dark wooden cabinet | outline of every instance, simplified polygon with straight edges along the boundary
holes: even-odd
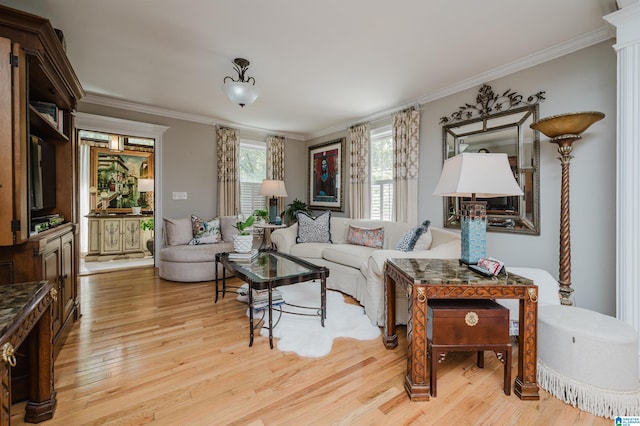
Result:
[[[56,356],[74,320],[79,317],[79,297],[77,289],[77,269],[79,256],[76,243],[78,215],[78,148],[75,136],[73,113],[84,92],[71,66],[59,37],[47,19],[0,5],[0,154],[3,162],[0,168],[0,285],[12,283],[49,280],[58,298],[52,304],[53,338]]]

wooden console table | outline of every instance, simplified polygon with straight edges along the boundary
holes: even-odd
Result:
[[[56,394],[54,388],[54,375],[51,303],[57,296],[48,281],[0,285],[0,349],[2,353],[0,364],[1,389],[0,394],[0,426],[10,425],[11,393],[11,367],[16,365],[15,351],[27,338],[28,352],[36,355],[29,358],[29,397],[26,405],[25,422],[38,423],[52,418],[56,407]]]
[[[515,382],[514,393],[524,400],[539,400],[539,388],[536,382],[537,358],[537,302],[538,288],[532,281],[514,274],[501,275],[496,278],[487,278],[472,271],[465,265],[460,265],[458,260],[420,259],[390,259],[385,262],[385,304],[386,318],[383,337],[383,342],[388,349],[395,348],[398,343],[395,322],[395,292],[397,283],[407,292],[409,313],[407,327],[407,373],[404,386],[411,400],[422,401],[429,400],[430,389],[427,362],[427,300],[432,298],[437,299],[520,299],[519,319],[518,372]]]

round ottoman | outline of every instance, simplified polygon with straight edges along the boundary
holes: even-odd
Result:
[[[559,305],[545,305],[538,308],[538,383],[546,391],[565,402],[596,415],[611,418],[618,416],[638,415],[640,411],[640,386],[638,370],[638,333],[629,325],[615,318],[582,308]]]

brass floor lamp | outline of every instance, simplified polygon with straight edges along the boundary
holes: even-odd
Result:
[[[598,112],[578,112],[546,117],[529,126],[533,129],[541,132],[550,138],[550,142],[557,144],[562,168],[560,219],[560,242],[559,269],[560,301],[562,305],[570,305],[574,304],[570,299],[571,294],[574,290],[571,286],[571,254],[570,231],[570,203],[569,170],[570,161],[573,157],[571,154],[573,149],[572,145],[574,141],[581,139],[581,134],[594,123],[604,118],[605,114]]]

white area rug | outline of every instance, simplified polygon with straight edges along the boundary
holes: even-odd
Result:
[[[323,328],[319,316],[304,316],[282,313],[282,317],[273,331],[274,340],[277,344],[277,348],[284,352],[294,352],[303,357],[321,357],[330,353],[334,339],[340,337],[352,338],[359,340],[370,340],[378,338],[380,334],[379,327],[372,325],[361,306],[352,305],[344,302],[344,296],[339,292],[327,290],[326,298],[327,308],[327,318]],[[286,303],[303,306],[320,306],[320,283],[311,281],[298,284],[278,287]],[[242,293],[242,287],[239,291],[238,301],[246,302],[247,298]],[[301,310],[294,307],[285,305],[282,309],[293,312]],[[259,333],[268,338],[268,329],[262,328]],[[279,314],[275,308],[273,312],[275,323]],[[263,312],[256,312],[253,318],[260,318]],[[265,317],[265,323],[268,324],[268,313]],[[243,285],[245,295],[247,283]]]

